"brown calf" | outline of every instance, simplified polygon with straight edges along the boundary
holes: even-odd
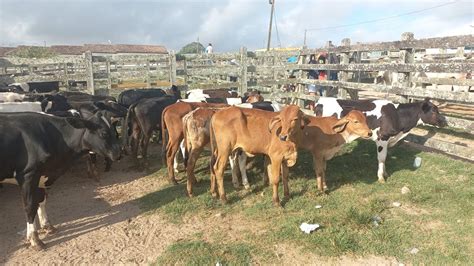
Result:
[[[308,116],[309,120],[309,124],[304,128],[300,136],[299,134],[298,147],[304,149],[309,150],[313,156],[313,164],[315,168],[318,189],[322,191],[327,188],[325,178],[326,162],[332,158],[342,147],[346,143],[348,143],[360,137],[365,138],[371,138],[372,132],[367,125],[366,119],[363,113],[354,110],[349,112],[347,115],[340,119],[333,117],[316,117]]]
[[[264,154],[268,156],[270,161],[267,167],[268,172],[273,188],[273,200],[274,204],[279,205],[278,188],[280,173],[281,169],[284,188],[284,193],[285,197],[289,197],[288,181],[288,167],[292,166],[296,163],[297,153],[295,141],[305,124],[304,116],[300,109],[295,105],[291,105],[286,107],[279,113],[265,111],[253,109],[244,109],[236,107],[230,107],[217,112],[213,116],[211,120],[211,127],[210,131],[212,156],[211,161],[212,165],[211,172],[211,192],[214,197],[217,197],[216,188],[217,182],[220,198],[223,202],[227,201],[224,188],[223,175],[229,155],[239,149],[243,150],[248,156],[253,156],[256,154]]]
[[[195,109],[199,107],[225,107],[229,105],[223,104],[213,104],[197,102],[178,102],[165,108],[162,114],[162,118],[163,142],[163,146],[162,157],[165,152],[166,148],[166,161],[168,173],[168,177],[171,183],[177,184],[173,167],[173,162],[177,152],[180,144],[184,137],[183,132],[183,124],[182,119],[186,114]]]

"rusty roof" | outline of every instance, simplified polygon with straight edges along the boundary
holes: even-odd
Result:
[[[112,54],[121,53],[128,53],[151,54],[166,54],[168,53],[167,49],[163,46],[159,45],[140,45],[118,44],[85,44],[81,46],[77,45],[54,45],[47,47],[57,54],[62,55],[80,55],[87,51],[91,51],[93,53],[108,53]],[[5,57],[11,52],[21,47],[31,47],[27,46],[21,45],[17,47],[0,47],[0,57]]]

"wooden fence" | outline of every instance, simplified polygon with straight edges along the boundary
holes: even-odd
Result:
[[[23,62],[0,68],[0,75],[13,77],[16,82],[35,81],[60,81],[64,88],[69,89],[71,81],[81,81],[87,83],[87,90],[94,94],[109,94],[113,90],[131,87],[151,87],[168,86],[172,84],[185,85],[188,89],[201,88],[237,88],[241,94],[253,89],[258,89],[266,93],[267,99],[282,100],[299,104],[304,108],[304,101],[317,100],[317,96],[307,94],[306,88],[309,83],[332,89],[341,98],[358,98],[358,91],[367,91],[398,95],[401,102],[406,101],[410,98],[421,98],[428,97],[442,101],[474,105],[474,93],[467,90],[471,85],[474,89],[474,82],[467,73],[472,73],[474,66],[473,52],[474,46],[474,37],[470,35],[423,39],[415,40],[412,33],[403,33],[400,41],[362,44],[351,44],[349,39],[343,39],[341,45],[315,49],[298,49],[287,51],[252,52],[243,47],[236,53],[224,53],[176,56],[173,52],[164,55],[120,54],[94,54],[87,52],[82,56],[71,59]],[[374,84],[373,80],[379,70],[398,73],[397,79],[390,84]],[[334,80],[324,80],[308,79],[306,74],[311,70],[321,70],[336,73],[338,78]],[[472,134],[474,130],[473,121],[465,118],[448,118],[453,126],[462,128]],[[464,78],[437,78],[419,77],[418,73],[464,73]],[[326,64],[308,64],[309,56],[325,52],[326,56],[338,60],[327,60]],[[464,157],[474,160],[474,154],[463,144],[464,151],[459,152]],[[449,88],[453,86],[464,86],[464,91],[453,91]]]

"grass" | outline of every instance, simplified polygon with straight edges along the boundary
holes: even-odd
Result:
[[[201,183],[195,187],[195,197],[190,199],[185,196],[185,184],[164,187],[160,190],[145,196],[141,200],[142,210],[152,213],[158,212],[166,216],[172,223],[180,223],[190,216],[209,218],[218,212],[239,219],[235,222],[248,224],[251,233],[254,227],[265,228],[257,233],[241,234],[237,242],[223,242],[229,232],[220,231],[219,235],[206,239],[188,239],[170,246],[158,259],[158,264],[215,264],[219,259],[228,264],[247,264],[250,260],[262,263],[278,263],[279,257],[274,255],[274,245],[281,244],[289,245],[303,256],[308,252],[316,256],[327,258],[351,255],[364,257],[370,255],[394,258],[400,262],[419,264],[472,264],[474,260],[474,222],[474,164],[455,160],[442,155],[422,152],[405,147],[398,146],[388,151],[387,170],[390,176],[385,184],[378,184],[376,174],[376,147],[372,142],[358,141],[345,148],[343,154],[331,160],[327,166],[328,194],[322,194],[317,191],[310,153],[300,152],[298,162],[290,171],[290,200],[286,202],[283,209],[273,207],[271,200],[271,188],[263,186],[261,166],[262,160],[257,160],[255,169],[248,172],[252,186],[250,191],[232,189],[230,174],[226,175],[226,189],[230,204],[223,205],[209,195],[208,159],[201,159],[196,169],[203,169],[196,174]],[[302,222],[317,223],[323,227],[309,235],[301,232],[298,227]],[[416,156],[422,157],[422,166],[417,169],[413,169],[413,161]],[[410,193],[401,195],[401,189],[404,185],[410,189]],[[155,176],[165,176],[164,170],[160,170]],[[416,255],[409,252],[414,248],[420,250]],[[393,207],[395,201],[401,203],[401,207]],[[374,219],[379,219],[378,225],[374,224]],[[323,205],[319,210],[314,205]],[[279,193],[282,197],[282,186]],[[223,250],[225,255],[219,255]]]

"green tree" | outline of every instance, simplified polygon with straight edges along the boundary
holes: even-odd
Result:
[[[205,48],[201,43],[197,42],[192,42],[182,47],[180,51],[179,50],[179,54],[193,54],[202,53],[205,49]]]

